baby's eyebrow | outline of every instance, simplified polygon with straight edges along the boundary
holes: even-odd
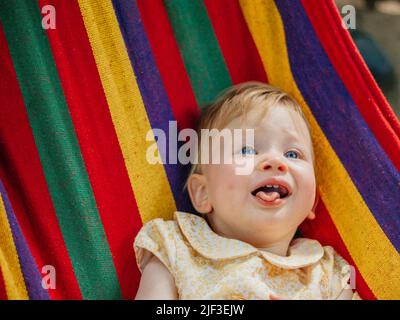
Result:
[[[308,148],[306,140],[302,139],[303,138],[299,136],[301,135],[295,134],[290,133],[286,135],[285,136],[285,142],[288,143],[293,143],[295,148],[296,147],[298,148],[304,153],[306,153]]]

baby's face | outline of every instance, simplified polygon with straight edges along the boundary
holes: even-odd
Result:
[[[270,108],[265,116],[260,120],[260,111],[255,110],[249,114],[246,122],[243,126],[238,118],[234,120],[226,127],[231,130],[240,128],[245,129],[254,129],[254,145],[246,145],[241,141],[234,143],[233,150],[234,156],[241,155],[253,163],[251,172],[247,175],[237,175],[238,164],[209,164],[202,167],[206,181],[208,200],[213,210],[209,215],[209,221],[215,231],[224,236],[241,240],[259,246],[276,241],[283,237],[293,236],[298,226],[307,216],[312,217],[311,211],[315,200],[316,185],[312,155],[312,144],[307,127],[302,117],[293,110],[278,105]]]

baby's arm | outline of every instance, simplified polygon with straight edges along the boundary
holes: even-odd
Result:
[[[135,298],[137,300],[178,300],[178,295],[173,276],[171,274],[161,261],[157,257],[153,256],[144,268],[141,279],[139,288],[137,294]]]

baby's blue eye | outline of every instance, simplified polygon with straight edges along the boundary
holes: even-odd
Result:
[[[246,155],[257,154],[256,150],[252,147],[246,146],[241,149],[241,154],[245,155],[246,153]]]
[[[300,158],[300,156],[298,152],[292,150],[285,153],[285,155],[286,157],[296,159]]]

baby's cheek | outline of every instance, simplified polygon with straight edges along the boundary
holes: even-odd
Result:
[[[243,177],[242,177],[238,175],[227,175],[224,177],[224,181],[223,184],[224,184],[226,189],[232,192],[237,191],[241,191],[239,190],[244,188],[242,187],[246,185],[244,180]]]
[[[316,186],[315,181],[314,179],[310,179],[304,183],[304,193],[303,197],[305,202],[306,202],[308,207],[312,208],[315,198],[315,194]]]
[[[231,191],[235,189],[236,185],[235,181],[231,181],[229,179],[226,183],[226,189],[229,191]]]
[[[223,197],[226,200],[227,197],[233,201],[237,198],[242,196],[246,191],[247,181],[245,176],[236,175],[233,166],[225,165],[221,165],[218,170],[214,171],[214,178],[217,182],[215,186],[216,187],[215,191],[217,196]]]
[[[294,174],[294,176],[298,190],[299,194],[299,198],[305,205],[309,202],[313,202],[313,201],[315,194],[316,183],[315,179],[314,172],[311,168],[302,168],[302,170],[296,171]]]

